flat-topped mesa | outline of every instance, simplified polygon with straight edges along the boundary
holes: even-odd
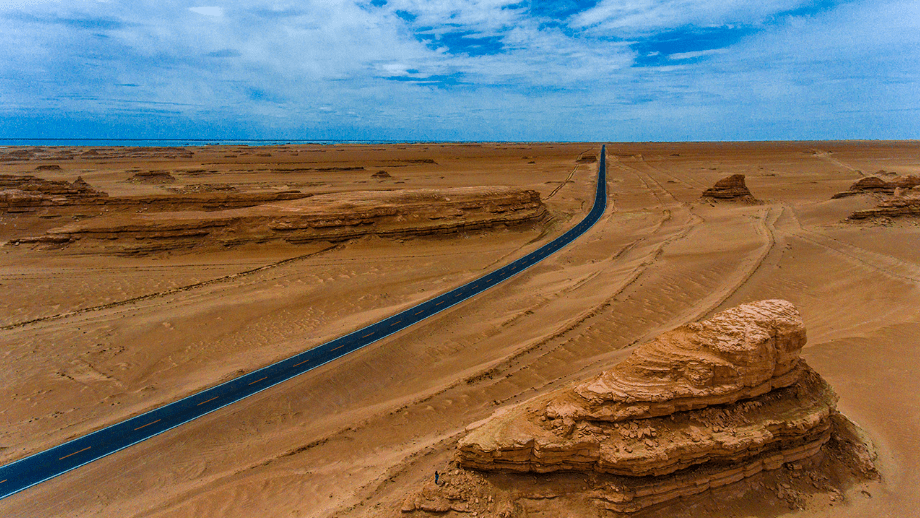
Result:
[[[836,397],[830,387],[797,356],[807,338],[799,312],[791,303],[780,300],[764,300],[723,311],[708,320],[679,327],[637,348],[628,359],[594,378],[523,403],[484,421],[459,442],[458,457],[462,467],[488,471],[542,472],[563,471],[591,471],[627,476],[661,476],[698,464],[732,465],[761,455],[807,446],[809,451],[819,448],[828,438]]]
[[[757,202],[747,187],[745,181],[745,175],[741,174],[735,174],[720,180],[711,188],[705,190],[702,195],[703,199],[721,200],[742,201],[750,203]]]

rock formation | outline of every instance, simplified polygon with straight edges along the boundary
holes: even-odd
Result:
[[[875,208],[854,211],[848,219],[855,220],[863,220],[875,218],[889,218],[907,216],[920,216],[920,194],[903,194],[899,193],[890,199],[882,201]],[[915,188],[910,192],[916,192]]]
[[[836,420],[846,420],[835,411],[837,396],[824,380],[804,363],[798,354],[806,340],[805,327],[796,308],[785,300],[765,300],[728,309],[705,321],[682,326],[640,346],[622,362],[600,375],[514,406],[468,428],[469,432],[458,444],[457,460],[460,467],[473,472],[535,473],[540,474],[579,472],[604,481],[587,496],[606,509],[625,513],[731,483],[815,455],[834,434]],[[430,504],[437,492],[415,501],[409,499],[404,507],[406,513]]]
[[[194,247],[226,247],[250,243],[285,242],[294,244],[315,241],[337,242],[368,235],[403,237],[446,234],[509,225],[540,223],[548,214],[538,192],[500,187],[435,190],[372,191],[323,194],[294,200],[265,203],[251,207],[225,210],[142,213],[118,212],[52,229],[41,236],[13,239],[12,244],[44,243],[71,244],[97,249],[102,253],[131,255]],[[225,194],[220,199],[230,199],[244,194]],[[177,198],[190,198],[194,195],[184,195]]]
[[[313,195],[296,191],[279,191],[236,193],[234,187],[213,186],[209,188],[190,186],[173,190],[178,194],[170,195],[138,196],[110,196],[106,193],[94,189],[79,176],[74,182],[46,180],[28,175],[0,175],[0,214],[7,212],[15,213],[34,212],[65,207],[77,207],[85,215],[101,214],[107,211],[136,211],[142,209],[148,212],[160,212],[174,210],[199,210],[210,211],[249,207],[267,203],[307,198]]]
[[[84,203],[96,202],[108,195],[95,190],[79,176],[74,182],[45,180],[31,175],[0,175],[0,213],[7,212],[28,212],[42,207],[63,206]]]
[[[742,201],[750,203],[757,202],[747,187],[745,181],[745,175],[741,174],[735,174],[720,180],[711,188],[704,191],[702,197],[714,200],[719,200]]]
[[[378,171],[372,174],[372,178],[379,179],[387,179],[393,177],[385,170],[378,170]]]
[[[897,177],[889,181],[884,180],[876,176],[865,177],[852,184],[848,191],[835,194],[832,198],[836,199],[856,195],[870,193],[876,193],[892,195],[897,188],[908,190],[920,186],[920,177],[911,175],[906,176]]]

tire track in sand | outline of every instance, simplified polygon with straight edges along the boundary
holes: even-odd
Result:
[[[815,231],[806,229],[795,215],[794,211],[787,207],[790,218],[795,227],[789,234],[842,256],[852,263],[858,264],[892,278],[916,284],[920,283],[920,265],[899,260],[893,257],[876,253],[854,245],[844,243]]]
[[[0,330],[12,330],[33,324],[67,318],[87,313],[119,307],[147,300],[155,299],[193,290],[212,285],[228,282],[283,266],[335,250],[343,247],[343,245],[332,245],[322,250],[272,263],[248,270],[183,286],[99,305],[32,319],[15,323],[0,326]]]

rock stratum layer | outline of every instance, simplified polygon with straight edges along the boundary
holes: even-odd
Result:
[[[604,478],[603,488],[595,488],[592,498],[610,511],[633,512],[658,503],[721,486],[815,455],[834,434],[836,420],[845,419],[836,412],[836,395],[829,385],[800,359],[799,353],[806,340],[806,331],[798,310],[786,300],[763,300],[726,310],[705,321],[684,325],[640,346],[625,360],[597,376],[512,407],[468,428],[469,434],[458,442],[457,459],[460,467],[478,472],[537,473],[587,472]],[[407,501],[406,512],[422,508]]]
[[[13,244],[42,243],[88,247],[119,254],[138,254],[191,247],[216,246],[226,247],[252,243],[276,242],[299,243],[324,240],[335,242],[370,235],[401,237],[446,234],[501,226],[541,222],[548,214],[537,192],[500,187],[484,188],[477,187],[440,190],[412,190],[323,194],[299,199],[260,204],[251,207],[225,210],[167,212],[106,215],[52,229],[41,236],[18,239]],[[220,197],[230,199],[241,195],[227,194]],[[188,199],[194,195],[175,196]]]
[[[735,174],[717,181],[712,188],[706,189],[701,197],[716,200],[742,201],[750,203],[757,202],[747,187],[745,181],[745,175],[741,174]]]
[[[896,195],[895,197],[881,202],[874,208],[854,211],[849,218],[852,220],[862,220],[876,218],[892,218],[906,216],[920,216],[920,195]]]
[[[209,211],[249,207],[267,203],[307,198],[313,195],[297,191],[275,191],[238,193],[231,187],[220,186],[202,189],[189,186],[170,195],[124,196],[110,196],[106,193],[95,189],[78,176],[73,182],[59,180],[47,180],[28,175],[0,175],[0,213],[30,213],[47,215],[63,208],[76,208],[84,215],[99,215],[109,211],[135,211],[139,210],[158,212],[182,210],[198,210]]]

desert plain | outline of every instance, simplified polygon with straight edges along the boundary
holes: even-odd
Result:
[[[920,300],[920,215],[870,212],[875,207],[915,194],[874,189],[852,192],[851,185],[872,176],[888,181],[920,174],[920,142],[799,142],[607,144],[608,211],[590,231],[563,250],[504,284],[369,347],[151,439],[0,501],[1,516],[263,516],[403,516],[404,501],[438,473],[457,473],[457,445],[469,426],[500,410],[605,371],[640,345],[669,330],[748,302],[783,298],[798,307],[808,335],[800,356],[838,393],[837,409],[860,427],[870,441],[878,476],[864,480],[823,472],[836,486],[802,484],[811,465],[785,467],[642,511],[636,516],[920,516]],[[0,149],[0,245],[0,463],[5,464],[323,343],[471,280],[538,248],[582,220],[593,199],[600,143],[211,146],[172,148],[13,147]],[[601,516],[609,514],[586,497],[589,480],[574,476],[547,485],[538,474],[508,476],[498,482],[515,499],[514,516]],[[719,179],[742,173],[755,201],[700,198]],[[446,511],[455,516],[500,514],[483,500],[467,511]]]

